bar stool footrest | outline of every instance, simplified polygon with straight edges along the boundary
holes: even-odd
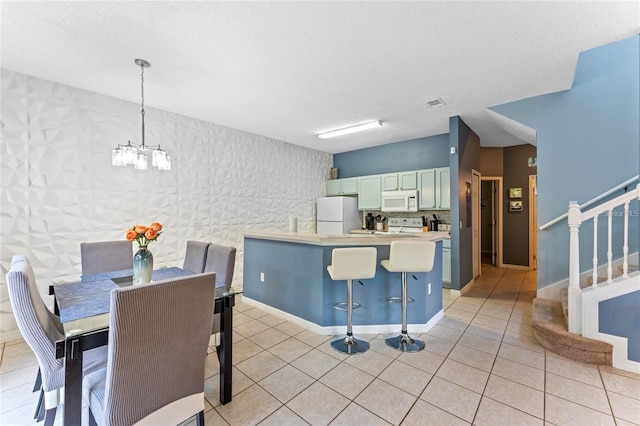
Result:
[[[400,297],[390,297],[386,299],[388,303],[402,303],[402,298]],[[411,298],[407,298],[407,303],[411,303],[415,302],[415,299]]]
[[[419,339],[415,339],[411,338],[408,334],[404,333],[393,337],[386,338],[385,342],[388,346],[400,351],[405,352],[419,352],[425,348],[425,343]]]
[[[333,305],[333,308],[339,310],[346,311],[347,309],[347,302],[338,302]],[[361,307],[362,306],[358,303],[353,303],[352,305],[352,309],[356,309]]]
[[[330,343],[333,349],[339,352],[347,354],[358,354],[366,352],[369,349],[370,345],[368,341],[361,339],[357,339],[353,336],[346,336],[335,339]]]

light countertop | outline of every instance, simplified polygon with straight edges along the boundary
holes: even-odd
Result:
[[[440,241],[451,236],[446,232],[432,232],[405,234],[359,234],[328,235],[296,232],[268,231],[256,231],[244,230],[242,232],[245,237],[288,242],[325,246],[347,246],[388,245],[394,240],[413,238],[421,238],[436,241]]]

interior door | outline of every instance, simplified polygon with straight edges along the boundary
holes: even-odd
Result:
[[[473,268],[473,278],[477,277],[481,275],[481,268],[480,223],[480,200],[481,184],[480,186],[481,177],[480,173],[472,169],[472,234]]]

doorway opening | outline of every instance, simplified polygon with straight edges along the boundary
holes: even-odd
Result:
[[[502,177],[481,177],[481,184],[480,209],[480,222],[481,260],[482,264],[492,265],[498,267],[502,267]]]

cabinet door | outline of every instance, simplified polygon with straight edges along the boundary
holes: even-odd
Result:
[[[357,178],[347,178],[343,179],[340,179],[341,183],[341,191],[342,195],[353,195],[357,194],[358,189],[357,186]]]
[[[437,170],[437,175],[436,206],[439,209],[450,209],[450,168],[442,168]]]
[[[399,186],[399,190],[413,190],[418,189],[417,184],[417,176],[416,172],[407,172],[398,174]]]
[[[398,174],[394,173],[390,173],[392,174],[387,174],[381,175],[381,179],[382,191],[393,191],[398,189]]]
[[[374,176],[367,176],[358,178],[358,210],[369,210],[380,209],[381,205],[381,179],[379,174]]]
[[[442,263],[443,261],[442,270],[442,277],[443,283],[451,283],[451,248],[443,248],[442,254],[443,252]]]
[[[426,170],[418,171],[419,191],[419,209],[423,210],[436,208],[436,199],[435,195],[436,187],[436,176],[435,169],[430,169]]]
[[[329,196],[340,195],[341,189],[341,184],[340,180],[330,180],[326,181],[326,195]]]

